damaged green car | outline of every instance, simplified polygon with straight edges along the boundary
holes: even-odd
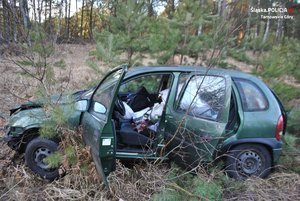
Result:
[[[95,88],[77,92],[71,95],[74,101],[68,102],[62,96],[57,99],[63,109],[71,105],[72,109],[68,116],[68,123],[74,127],[82,126],[84,142],[91,147],[91,152],[98,171],[102,176],[106,176],[115,169],[117,159],[123,160],[142,159],[154,160],[158,159],[171,160],[188,169],[196,167],[200,164],[218,159],[224,160],[225,170],[229,176],[239,179],[243,179],[253,175],[265,178],[270,172],[273,165],[278,161],[282,148],[281,138],[285,131],[287,120],[282,104],[275,94],[260,80],[254,76],[237,71],[213,68],[165,66],[159,67],[136,67],[128,70],[126,66],[120,66],[109,72]],[[46,139],[38,137],[41,126],[47,117],[41,103],[28,103],[11,110],[11,112],[4,139],[11,148],[20,152],[25,152],[25,160],[30,169],[42,177],[52,180],[58,177],[58,169],[49,167],[44,159],[57,150],[59,139]]]

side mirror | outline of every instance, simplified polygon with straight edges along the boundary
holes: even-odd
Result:
[[[95,102],[93,108],[94,111],[98,113],[105,114],[106,112],[106,107],[103,105],[97,102]]]
[[[80,100],[76,102],[75,105],[75,109],[79,111],[83,112],[87,110],[88,101],[86,100]]]

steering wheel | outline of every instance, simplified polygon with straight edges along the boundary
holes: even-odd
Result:
[[[123,102],[118,96],[117,99],[115,102],[115,110],[119,112],[121,116],[124,116],[126,113],[125,107]]]

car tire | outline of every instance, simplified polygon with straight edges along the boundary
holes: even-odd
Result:
[[[37,137],[29,142],[26,148],[25,155],[25,162],[30,169],[35,173],[41,177],[51,181],[59,177],[59,173],[58,168],[51,168],[42,160],[51,154],[57,151],[58,145],[57,143],[51,140]]]
[[[243,180],[251,176],[255,176],[263,178],[267,177],[269,174],[271,169],[271,165],[272,161],[270,153],[264,146],[255,144],[242,144],[234,147],[228,152],[225,163],[226,167],[225,168],[226,172],[229,176],[238,180]]]

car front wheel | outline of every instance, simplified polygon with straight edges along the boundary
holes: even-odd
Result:
[[[58,146],[57,143],[48,139],[40,138],[38,137],[29,142],[26,148],[25,155],[25,161],[27,165],[33,172],[37,174],[43,178],[50,180],[53,180],[59,177],[59,173],[58,168],[53,168],[49,166],[50,165],[46,163],[44,159],[50,155],[57,151]]]
[[[237,146],[236,146],[229,151],[225,163],[226,167],[226,171],[229,176],[239,180],[245,179],[251,176],[257,176],[263,178],[267,177],[269,175],[271,167],[271,157],[269,151],[263,146],[255,144],[242,144]]]

